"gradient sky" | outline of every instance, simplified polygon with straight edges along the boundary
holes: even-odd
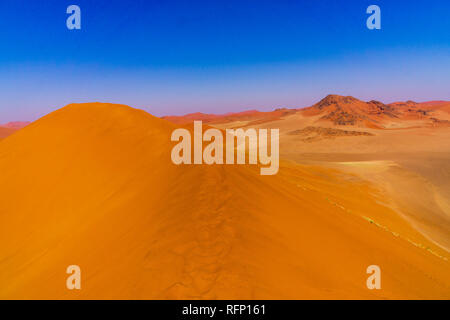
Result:
[[[391,1],[307,0],[250,1],[240,0],[178,1],[52,0],[44,1],[0,0],[0,123],[15,120],[33,120],[69,103],[98,101],[121,103],[146,110],[155,115],[182,114],[192,112],[220,113],[250,109],[270,110],[279,107],[302,107],[311,105],[330,93],[352,95],[363,100],[376,99],[386,103],[401,100],[450,100],[450,0],[399,0]],[[366,25],[366,9],[372,3],[381,7],[382,30],[367,30]],[[66,7],[75,3],[81,7],[81,30],[67,30],[66,25]]]

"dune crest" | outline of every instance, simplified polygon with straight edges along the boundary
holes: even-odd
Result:
[[[91,103],[69,105],[46,116],[24,128],[0,143],[0,281],[0,299],[88,299],[92,298],[159,299],[206,299],[395,298],[450,298],[450,283],[448,254],[420,235],[379,200],[376,189],[366,182],[352,179],[333,169],[283,162],[277,176],[260,176],[258,168],[250,166],[176,166],[170,160],[170,135],[176,125],[142,111],[121,105]],[[70,291],[65,288],[66,267],[73,264],[80,265],[82,272],[82,291]],[[383,290],[368,290],[366,286],[366,267],[378,263],[383,273]],[[413,239],[430,250],[415,245],[407,239]]]

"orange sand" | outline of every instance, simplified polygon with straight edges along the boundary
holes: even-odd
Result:
[[[259,167],[218,165],[174,166],[170,158],[170,135],[175,125],[141,111],[120,105],[92,103],[70,105],[46,116],[0,142],[0,299],[302,299],[329,298],[384,299],[450,298],[449,253],[422,235],[383,201],[381,192],[368,181],[326,166],[303,165],[283,160],[277,176],[259,176]],[[66,290],[66,267],[72,264],[80,265],[82,272],[82,290]],[[382,290],[367,290],[365,269],[372,264],[380,265],[382,274]]]

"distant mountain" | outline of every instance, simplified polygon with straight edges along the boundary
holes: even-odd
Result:
[[[400,114],[394,107],[387,105],[375,100],[365,102],[350,96],[328,95],[322,100],[310,107],[301,110],[302,114],[311,116],[316,115],[321,115],[319,120],[324,121],[330,121],[336,125],[355,125],[378,128],[382,126],[382,122],[386,120],[390,120],[398,118]]]
[[[15,132],[16,130],[11,128],[1,127],[0,128],[0,139],[6,138],[8,136]]]
[[[15,129],[19,129],[24,127],[31,123],[32,122],[26,121],[12,121],[14,122],[9,122],[5,124],[0,124],[0,127],[11,128]]]
[[[196,113],[192,113],[180,116],[165,116],[161,118],[177,124],[187,124],[197,120],[200,120],[205,123],[220,122],[233,121],[237,119],[247,119],[254,116],[263,113],[257,110],[250,110],[236,113],[214,114],[207,114],[198,112]]]
[[[0,123],[0,139],[6,138],[8,136],[31,123],[29,122],[24,122],[17,121],[13,122],[9,122],[5,124],[1,125]]]
[[[374,100],[366,102],[353,97],[330,94],[315,104],[309,107],[296,109],[280,108],[270,112],[264,112],[253,110],[235,113],[230,113],[219,115],[215,114],[193,113],[181,116],[166,116],[161,118],[177,124],[189,124],[196,120],[200,120],[211,125],[236,122],[236,126],[242,125],[249,126],[277,120],[293,114],[299,114],[305,117],[318,117],[314,122],[320,126],[330,124],[338,126],[353,126],[379,129],[415,126],[445,126],[450,125],[450,101],[434,101],[419,103],[410,100],[405,102],[398,102],[387,104]]]

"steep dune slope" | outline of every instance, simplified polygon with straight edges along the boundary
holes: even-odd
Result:
[[[338,172],[327,169],[283,163],[277,176],[260,176],[258,167],[251,166],[174,166],[170,158],[170,135],[175,126],[166,121],[126,106],[94,103],[70,105],[46,116],[0,142],[0,298],[135,298],[229,298],[450,298],[449,262],[445,252],[420,237],[375,197],[376,191],[362,181],[341,180]],[[68,291],[65,286],[67,265],[78,264],[82,271],[82,290]],[[377,263],[382,269],[382,290],[367,290],[366,285],[366,267]],[[420,239],[422,246],[414,245],[408,238]],[[394,233],[379,225],[388,225],[401,235]],[[368,222],[367,216],[378,223]]]

